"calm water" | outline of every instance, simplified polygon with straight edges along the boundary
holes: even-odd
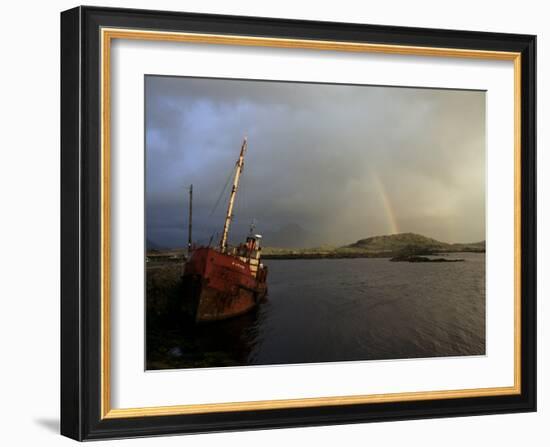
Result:
[[[485,254],[454,254],[448,258],[463,258],[466,262],[448,263],[423,263],[391,262],[387,259],[266,260],[269,270],[269,296],[256,311],[232,320],[195,326],[186,322],[176,329],[156,335],[150,349],[148,368],[206,367],[210,366],[295,363],[469,355],[485,354]]]

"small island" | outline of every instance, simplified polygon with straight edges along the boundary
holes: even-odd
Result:
[[[440,263],[449,262],[464,262],[464,259],[456,259],[434,258],[429,258],[424,256],[410,255],[403,255],[401,256],[397,256],[390,259],[391,262],[409,262],[413,263],[424,262]]]

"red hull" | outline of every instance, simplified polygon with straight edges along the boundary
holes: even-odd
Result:
[[[194,318],[196,322],[222,320],[236,316],[247,312],[254,308],[267,292],[266,279],[267,273],[265,269],[260,269],[256,276],[251,270],[250,265],[235,256],[222,253],[210,247],[201,247],[194,250],[186,265],[183,279],[184,283],[184,310]]]

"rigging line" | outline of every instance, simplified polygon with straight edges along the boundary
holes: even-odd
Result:
[[[219,196],[218,196],[217,200],[210,213],[209,216],[210,217],[213,215],[221,201],[221,200],[225,193],[229,185],[235,171],[236,167],[231,170],[231,171],[228,176],[224,186]]]

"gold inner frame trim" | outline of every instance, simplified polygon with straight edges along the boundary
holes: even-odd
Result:
[[[101,389],[101,419],[187,414],[295,408],[422,400],[511,395],[521,393],[521,205],[521,53],[429,47],[278,38],[152,31],[132,29],[102,28],[101,33],[101,188],[101,367],[100,375]],[[112,39],[119,39],[248,46],[354,52],[420,56],[428,56],[513,61],[514,67],[514,285],[514,386],[502,387],[378,394],[271,400],[131,408],[111,408],[110,327],[110,133],[110,97],[111,43]]]

